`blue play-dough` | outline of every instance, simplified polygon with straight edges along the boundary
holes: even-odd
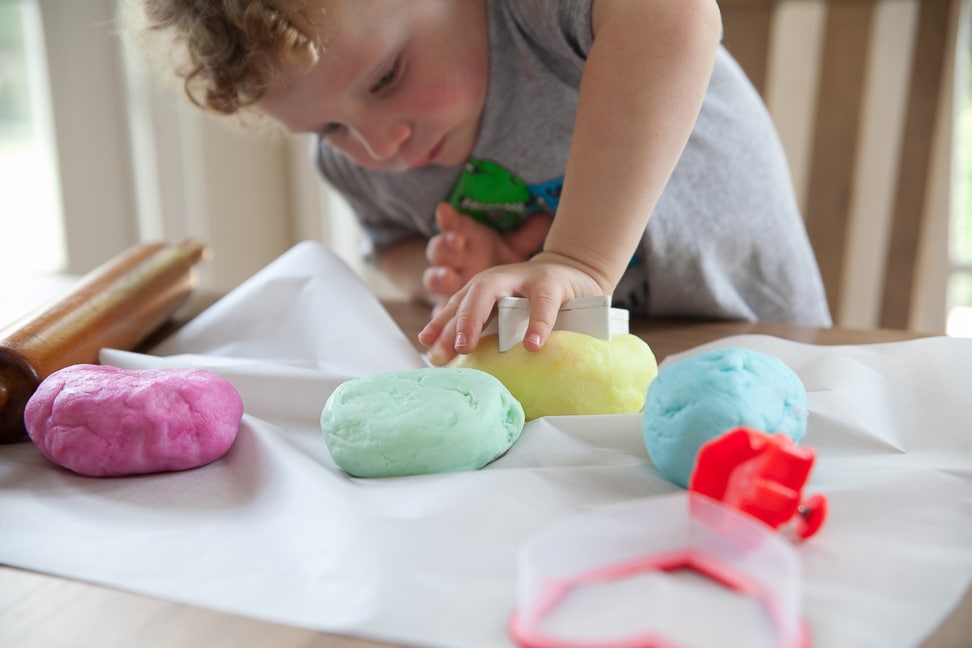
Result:
[[[672,482],[687,487],[698,451],[703,444],[738,426],[744,426],[768,433],[783,433],[797,443],[805,434],[808,409],[806,389],[795,372],[777,357],[743,348],[721,348],[691,356],[662,368],[647,390],[643,421],[644,441],[651,460],[662,474]]]

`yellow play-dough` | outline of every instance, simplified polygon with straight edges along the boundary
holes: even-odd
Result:
[[[657,362],[649,345],[633,334],[614,335],[610,342],[572,331],[554,330],[542,349],[536,352],[527,351],[520,343],[504,353],[499,353],[497,335],[484,336],[471,354],[457,356],[449,366],[474,368],[492,374],[502,382],[523,407],[527,421],[543,416],[589,414],[638,413],[643,407],[648,386],[658,373]]]

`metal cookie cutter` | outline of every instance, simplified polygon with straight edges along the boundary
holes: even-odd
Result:
[[[571,299],[560,308],[553,330],[567,330],[586,334],[600,339],[610,341],[612,335],[629,333],[629,312],[624,309],[611,307],[611,297],[607,295],[594,296]],[[523,340],[529,321],[529,300],[521,297],[503,297],[497,303],[497,316],[483,329],[483,335],[498,333],[499,351],[505,352]]]

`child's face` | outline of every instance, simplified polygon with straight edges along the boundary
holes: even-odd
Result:
[[[470,153],[478,131],[488,76],[488,41],[484,0],[321,0],[324,12],[318,27],[324,36],[324,47],[317,65],[305,73],[298,65],[285,69],[285,81],[270,90],[258,106],[293,132],[317,132],[335,148],[359,165],[379,170],[404,170],[434,164],[453,166],[462,164]]]

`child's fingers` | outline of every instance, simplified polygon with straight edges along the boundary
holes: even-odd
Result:
[[[464,297],[458,302],[455,313],[456,324],[455,349],[458,353],[470,353],[477,347],[484,327],[493,314],[496,304],[501,297],[513,294],[518,280],[514,274],[503,272],[495,272],[487,275],[483,274],[467,284]]]
[[[437,226],[441,232],[445,232],[454,230],[460,226],[463,215],[457,211],[447,202],[441,202],[437,204],[434,214]]]
[[[432,318],[418,334],[417,339],[423,346],[430,347],[438,340],[444,327],[444,321],[439,321],[438,318],[443,312],[447,308],[447,304],[443,304],[438,310],[434,312]]]
[[[454,232],[448,232],[431,237],[426,246],[426,260],[430,266],[442,266],[461,267],[465,249],[465,242],[461,235]]]
[[[453,359],[457,354],[454,345],[456,320],[450,316],[443,324],[436,320],[448,308],[448,304],[434,316],[432,320],[419,335],[419,341],[428,348],[427,354],[431,363],[436,366],[443,366]]]
[[[496,231],[490,226],[469,215],[459,212],[448,203],[443,202],[438,204],[435,211],[436,223],[441,233],[451,232],[466,240],[480,238],[486,233],[497,235]]]
[[[553,329],[563,298],[546,292],[538,292],[530,297],[530,320],[523,341],[523,346],[529,351],[537,351],[541,349]]]
[[[444,300],[436,303],[431,310],[431,314],[433,317],[441,311],[447,302]]]
[[[454,339],[454,324],[450,325],[453,320],[460,296],[456,293],[446,301],[439,304],[434,311],[430,320],[418,335],[419,342],[425,346],[431,348],[442,339],[446,339],[451,346]],[[444,337],[447,327],[449,327],[448,335]]]
[[[455,268],[443,265],[437,265],[426,268],[423,273],[423,285],[426,291],[433,295],[445,297],[449,297],[462,287],[464,282],[462,277]]]

